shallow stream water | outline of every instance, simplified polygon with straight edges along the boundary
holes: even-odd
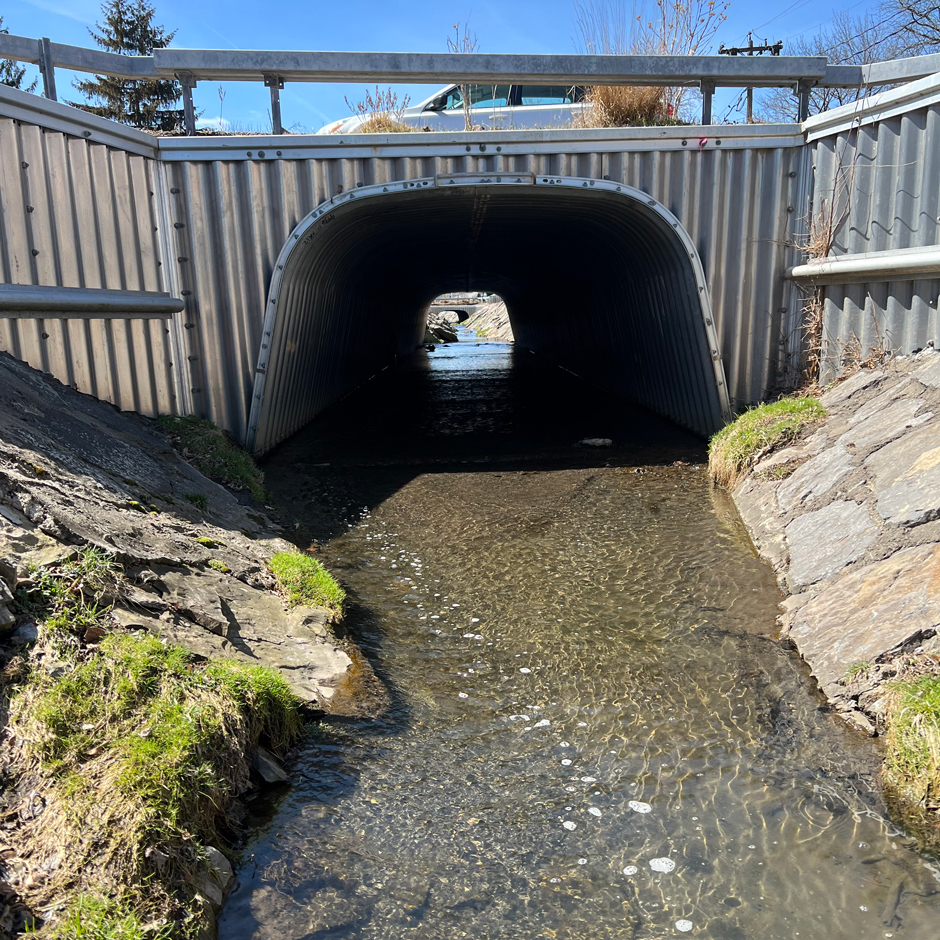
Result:
[[[773,638],[780,594],[770,570],[756,555],[728,498],[707,483],[699,441],[508,345],[463,343],[413,357],[360,390],[280,448],[267,464],[268,482],[300,532],[331,536],[322,555],[350,592],[349,626],[391,692],[392,705],[380,720],[334,720],[302,750],[291,790],[258,819],[219,929],[223,940],[250,938],[648,938],[690,936],[730,940],[897,938],[932,940],[940,935],[940,871],[886,820],[874,790],[875,748],[828,714],[800,661]],[[573,442],[596,435],[614,439],[610,449],[574,448]]]

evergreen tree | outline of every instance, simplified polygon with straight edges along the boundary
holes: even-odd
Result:
[[[34,79],[33,82],[24,89],[22,89],[22,85],[25,75],[26,69],[14,60],[6,59],[0,60],[0,84],[27,91],[32,92],[36,89],[38,80]],[[2,27],[3,19],[0,15],[0,33],[5,34],[9,33],[8,29]]]
[[[147,130],[165,128],[168,123],[178,123],[179,112],[165,110],[181,98],[181,89],[176,81],[163,79],[129,80],[97,75],[94,79],[76,80],[73,86],[94,103],[73,105],[97,115]],[[154,49],[166,48],[175,36],[175,30],[167,33],[164,28],[153,23],[155,8],[145,0],[109,0],[101,6],[104,23],[95,23],[99,32],[88,30],[97,45],[110,52],[126,55],[150,56]]]

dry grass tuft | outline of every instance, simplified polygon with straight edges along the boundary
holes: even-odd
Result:
[[[374,92],[366,88],[363,99],[354,103],[345,98],[346,103],[354,115],[358,116],[362,123],[354,129],[354,133],[370,133],[411,132],[417,129],[403,123],[403,115],[411,99],[406,95],[400,102],[396,92],[390,88],[383,90],[376,86]]]
[[[589,89],[586,96],[587,107],[575,126],[599,128],[633,126],[654,126],[677,123],[667,112],[667,89],[659,87],[625,86],[596,86]]]
[[[415,132],[417,128],[395,119],[394,116],[387,114],[378,114],[368,119],[354,130],[355,133],[408,133]]]

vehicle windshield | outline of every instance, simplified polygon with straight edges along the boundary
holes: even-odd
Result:
[[[471,108],[504,107],[509,106],[511,85],[491,84],[468,85]],[[448,91],[445,97],[445,102],[443,110],[458,110],[463,108],[464,104],[462,86],[458,85]]]

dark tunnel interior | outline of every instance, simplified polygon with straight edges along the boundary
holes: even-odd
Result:
[[[427,304],[444,292],[469,290],[498,292],[506,302],[517,344],[705,436],[723,424],[723,392],[704,285],[696,279],[693,254],[662,213],[636,198],[588,187],[519,185],[415,185],[410,190],[364,195],[302,221],[282,258],[283,269],[269,296],[266,349],[261,355],[248,436],[249,447],[261,454],[294,432],[335,401],[422,342]]]

